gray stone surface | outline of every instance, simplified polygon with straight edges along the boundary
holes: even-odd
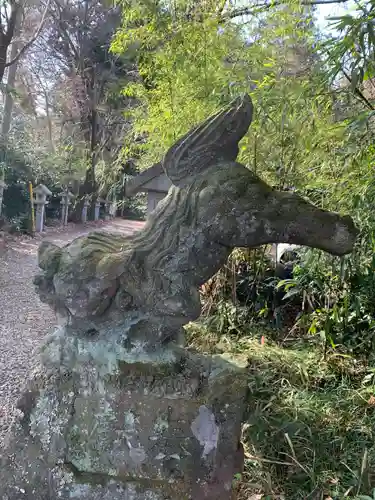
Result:
[[[139,192],[147,192],[147,215],[151,214],[154,210],[156,206],[167,194],[172,185],[171,181],[163,169],[162,163],[159,163],[142,172],[128,182],[126,186],[126,192],[127,196],[131,196]]]
[[[94,219],[95,221],[99,220],[100,215],[100,211],[101,205],[105,203],[105,200],[99,198],[95,201],[94,208]]]
[[[65,323],[44,345],[39,368],[31,379],[19,405],[21,416],[12,428],[0,473],[0,498],[4,500],[61,498],[155,500],[230,500],[233,474],[240,470],[243,459],[239,439],[246,392],[246,369],[234,360],[194,354],[183,349],[183,325],[200,315],[199,287],[222,266],[235,246],[256,246],[267,243],[282,242],[314,246],[339,255],[351,252],[357,232],[351,219],[321,210],[294,194],[274,191],[245,167],[235,162],[239,141],[247,131],[252,115],[252,103],[245,95],[179,140],[167,153],[162,166],[173,185],[167,197],[158,204],[143,230],[132,236],[96,232],[75,240],[63,248],[44,241],[39,250],[39,265],[43,272],[34,280],[41,299],[53,307]]]
[[[41,353],[41,364],[35,372],[18,405],[20,415],[10,434],[8,448],[12,453],[4,458],[0,471],[0,498],[9,500],[58,498],[155,500],[180,499],[229,499],[233,475],[240,470],[242,457],[239,439],[247,384],[246,363],[219,356],[207,357],[191,353],[177,347],[147,353],[140,348],[126,349],[126,325],[120,319],[116,325],[112,324],[102,328],[95,338],[80,337],[66,325],[49,337]]]
[[[62,224],[66,226],[68,223],[69,207],[71,204],[74,197],[74,194],[67,190],[65,190],[58,195],[61,197],[61,220]]]
[[[147,195],[147,213],[148,215],[152,213],[155,209],[157,205],[160,201],[164,199],[167,193],[156,191],[148,190]]]

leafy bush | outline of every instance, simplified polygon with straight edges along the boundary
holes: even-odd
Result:
[[[275,340],[293,336],[316,337],[322,344],[325,351],[329,348],[343,350],[372,357],[375,351],[375,241],[366,248],[360,238],[355,252],[351,256],[340,259],[316,250],[301,251],[301,261],[294,267],[291,278],[283,279],[275,275],[275,271],[265,253],[258,250],[255,255],[258,260],[254,260],[252,254],[248,261],[244,261],[240,251],[234,252],[227,265],[211,280],[202,289],[203,313],[206,325],[215,332],[222,334],[246,335],[250,326],[256,325],[273,326]]]
[[[10,234],[21,233],[31,233],[32,231],[32,226],[31,221],[30,214],[22,214],[17,217],[15,217],[11,218],[8,222],[8,229],[7,229]]]
[[[118,208],[125,218],[132,219],[140,220],[144,220],[146,216],[147,206],[146,201],[146,197],[144,193],[139,193],[131,198],[126,198],[118,203]]]
[[[280,281],[277,286],[287,292],[283,300],[288,300],[291,295],[300,299],[302,304],[301,313],[295,326],[300,333],[317,334],[321,337],[325,348],[342,349],[369,357],[373,357],[375,352],[375,219],[373,207],[375,196],[375,182],[371,179],[361,186],[361,192],[352,197],[352,211],[360,231],[353,254],[340,259],[316,250],[309,250],[304,253],[301,264],[295,267],[292,279]]]
[[[328,258],[315,252],[311,252],[313,256],[306,262],[304,267],[297,267],[294,271],[293,279],[280,281],[278,285],[290,293],[292,292],[300,297],[302,301],[302,313],[299,318],[296,326],[301,328],[302,332],[307,329],[307,333],[314,335],[319,334],[325,344],[335,348],[340,346],[355,352],[371,355],[374,350],[375,344],[375,282],[374,278],[375,254],[372,258],[371,262],[359,269],[352,269],[350,258],[346,263],[342,261],[341,271],[334,269],[335,265],[329,266]]]
[[[291,290],[285,290],[279,286],[283,277],[290,275],[290,268],[281,264],[275,265],[270,257],[268,246],[257,249],[237,249],[233,252],[226,265],[207,283],[202,287],[201,294],[203,306],[202,315],[209,328],[221,334],[232,333],[240,336],[247,333],[250,326],[261,325],[266,328],[273,327],[275,340],[286,326],[292,326],[301,310],[302,298]]]

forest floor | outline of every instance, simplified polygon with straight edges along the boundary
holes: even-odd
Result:
[[[61,246],[80,236],[88,233],[94,229],[98,229],[125,234],[130,234],[142,228],[143,222],[116,219],[108,222],[90,223],[83,225],[70,224],[65,228],[59,227],[47,228],[46,232],[33,238],[29,236],[4,235],[0,242],[0,448],[1,448],[5,433],[8,428],[14,415],[15,405],[26,377],[32,368],[35,358],[34,354],[40,345],[43,339],[55,325],[56,318],[52,310],[45,304],[41,303],[34,289],[32,281],[38,269],[37,262],[37,252],[40,242],[44,239]]]

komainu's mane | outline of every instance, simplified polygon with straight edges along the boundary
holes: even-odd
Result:
[[[39,251],[39,264],[44,273],[36,279],[40,295],[55,303],[59,308],[62,303],[75,314],[84,314],[84,310],[91,311],[103,311],[99,305],[121,288],[134,297],[139,293],[140,301],[145,295],[144,285],[150,293],[160,294],[164,282],[169,282],[164,272],[166,261],[177,255],[181,242],[181,228],[188,229],[191,234],[195,234],[201,192],[210,182],[209,169],[225,165],[229,170],[238,153],[238,143],[247,131],[252,119],[252,104],[249,96],[245,95],[235,100],[227,107],[192,130],[169,149],[163,161],[163,168],[173,185],[165,199],[161,201],[151,215],[145,227],[138,234],[127,236],[98,231],[77,239],[62,249],[48,243],[42,244]]]
[[[197,207],[200,193],[207,183],[204,172],[214,165],[234,162],[238,153],[238,143],[247,131],[252,119],[253,106],[249,96],[246,94],[234,100],[231,104],[190,131],[169,149],[163,161],[163,168],[173,184],[166,198],[160,202],[150,217],[146,227],[138,234],[129,237],[113,236],[104,237],[103,233],[89,235],[87,239],[92,240],[99,239],[98,243],[103,245],[103,250],[115,254],[124,261],[124,267],[128,264],[136,264],[140,268],[147,257],[147,267],[155,271],[162,265],[165,259],[174,254],[179,244],[180,226],[189,226],[194,230],[195,217],[198,212]],[[103,238],[107,239],[105,245]]]

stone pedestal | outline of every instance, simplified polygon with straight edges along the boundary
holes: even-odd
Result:
[[[45,204],[37,203],[35,203],[36,208],[35,211],[35,228],[36,232],[43,232],[44,228],[44,222],[45,208]]]
[[[139,344],[131,349],[125,347],[124,327],[119,325],[88,338],[79,338],[65,326],[53,334],[43,349],[42,360],[19,403],[22,414],[14,424],[0,470],[0,498],[10,500],[80,499],[87,500],[230,500],[233,475],[241,470],[243,459],[242,448],[239,442],[247,384],[244,364],[218,356],[214,357],[197,355],[177,347],[146,353]]]
[[[112,219],[116,217],[117,211],[117,201],[113,201],[111,204],[109,211],[110,215],[110,216]]]
[[[82,214],[81,219],[82,223],[86,223],[87,221],[87,214],[88,208],[90,204],[89,200],[85,199],[83,205],[82,210]]]
[[[100,210],[101,204],[104,203],[104,200],[99,198],[99,199],[96,200],[94,208],[94,219],[95,221],[99,220]]]
[[[64,191],[58,195],[62,198],[60,203],[61,205],[61,221],[64,226],[66,226],[68,222],[68,219],[69,207],[71,204],[72,199],[74,198],[74,194],[68,191]]]
[[[47,197],[52,195],[52,193],[45,185],[39,184],[34,190],[35,195],[34,204],[36,208],[35,213],[35,226],[36,232],[42,232],[44,229],[45,209],[45,205],[48,204]]]
[[[110,220],[114,218],[114,215],[116,211],[116,203],[112,201],[108,201],[108,199],[105,203],[105,220]]]

